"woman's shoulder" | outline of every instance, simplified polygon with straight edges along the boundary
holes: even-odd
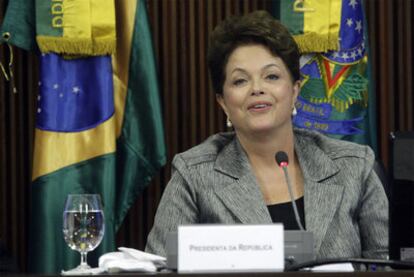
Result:
[[[305,129],[295,129],[295,136],[297,140],[302,147],[307,147],[316,146],[332,159],[335,159],[347,157],[353,157],[372,160],[375,159],[374,153],[370,147],[366,145],[359,144],[354,142],[332,138],[325,135],[319,132]]]
[[[209,137],[201,143],[183,152],[177,154],[174,158],[175,162],[177,159],[184,160],[187,165],[193,165],[201,163],[215,161],[220,152],[225,148],[228,144],[233,142],[235,138],[235,132],[222,132],[213,135]]]

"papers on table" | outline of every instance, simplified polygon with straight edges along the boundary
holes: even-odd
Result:
[[[131,248],[121,247],[117,249],[121,251],[107,253],[103,255],[99,258],[99,267],[110,273],[123,272],[155,272],[159,269],[166,267],[166,258],[148,253],[138,250]]]

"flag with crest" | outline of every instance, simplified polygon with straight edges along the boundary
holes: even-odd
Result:
[[[372,84],[369,80],[370,70],[369,66],[368,53],[367,27],[364,17],[363,4],[361,0],[280,0],[279,5],[275,10],[282,23],[288,27],[298,44],[302,55],[300,60],[302,82],[300,95],[296,104],[297,114],[293,120],[295,126],[319,131],[333,137],[369,145],[376,150],[375,101]]]

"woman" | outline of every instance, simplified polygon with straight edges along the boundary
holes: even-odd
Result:
[[[234,17],[221,23],[212,34],[208,57],[210,73],[217,100],[228,118],[228,124],[233,126],[234,132],[216,134],[201,144],[183,153],[176,155],[173,161],[173,174],[159,205],[153,228],[148,238],[147,251],[165,256],[166,235],[182,224],[216,223],[225,224],[268,224],[274,222],[283,222],[285,229],[299,229],[291,207],[289,193],[283,172],[275,163],[275,152],[285,151],[290,159],[288,168],[294,197],[299,209],[300,220],[306,229],[313,232],[316,258],[354,257],[385,258],[388,252],[388,204],[382,185],[373,170],[374,156],[369,147],[332,139],[314,132],[292,128],[292,117],[295,113],[294,105],[300,90],[299,52],[296,44],[286,28],[264,11],[253,13],[243,17]]]

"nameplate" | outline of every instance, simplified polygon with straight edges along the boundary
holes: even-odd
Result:
[[[182,273],[195,272],[274,272],[283,271],[284,267],[284,251],[283,224],[273,224],[271,225],[202,225],[178,226],[178,272]]]

